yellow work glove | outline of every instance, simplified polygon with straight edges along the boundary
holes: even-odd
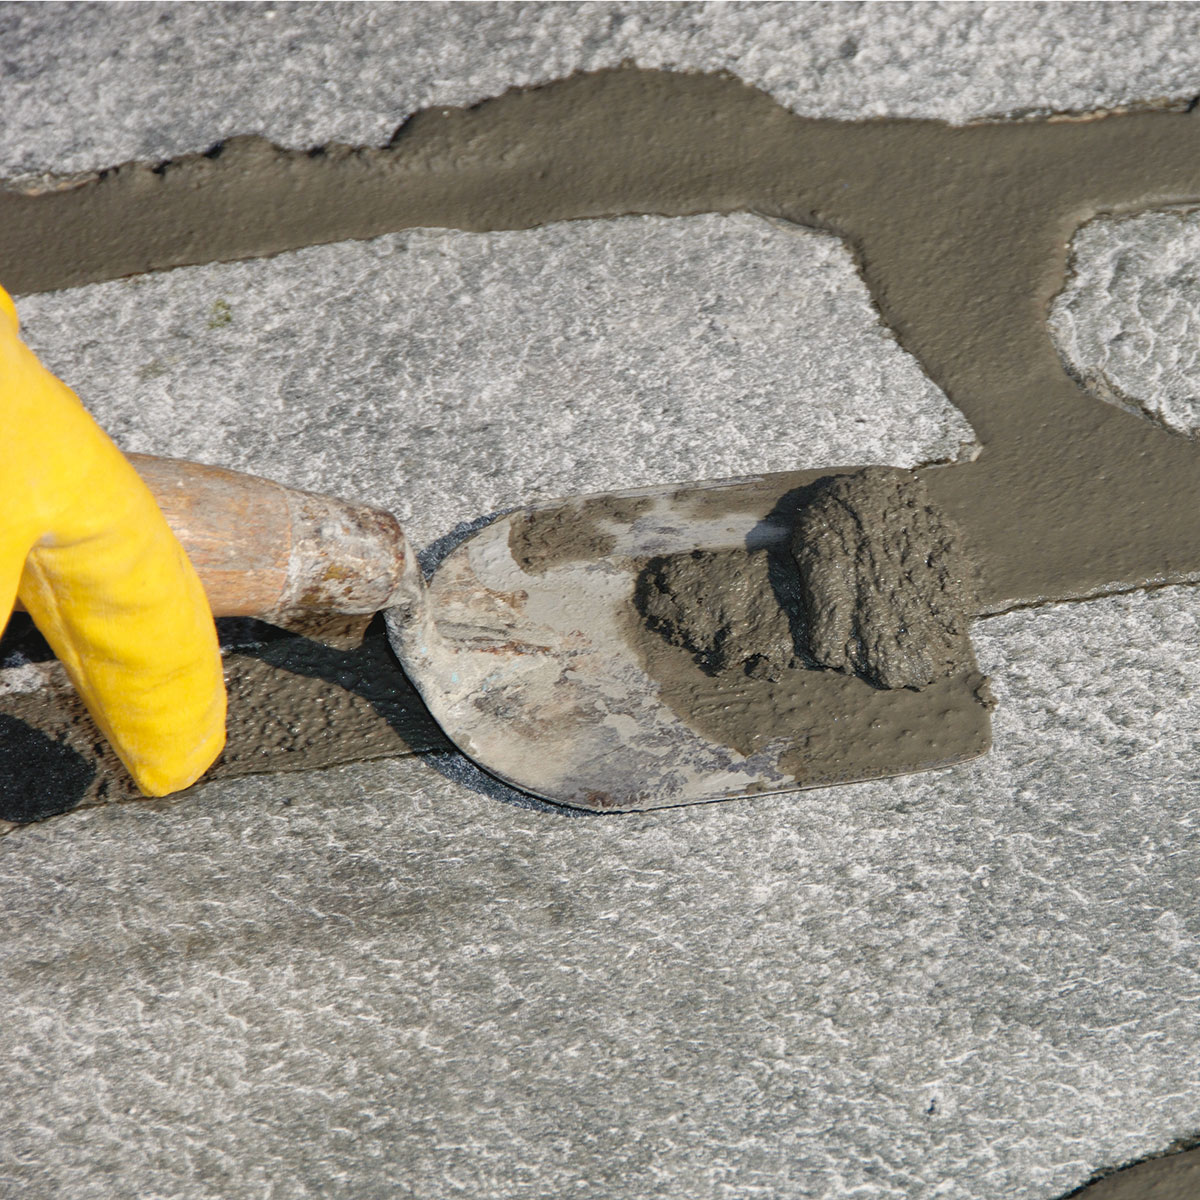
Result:
[[[212,763],[225,739],[225,692],[220,654],[212,615],[200,581],[145,484],[69,388],[48,372],[20,339],[13,300],[0,287],[0,576],[0,616],[6,623],[17,594],[61,662],[99,726],[145,795],[164,795],[191,785]]]

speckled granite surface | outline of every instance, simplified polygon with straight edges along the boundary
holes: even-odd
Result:
[[[0,133],[0,176],[99,169],[132,158],[153,160],[200,149],[236,133],[258,133],[297,149],[332,141],[383,145],[407,116],[424,107],[473,103],[506,90],[631,61],[645,67],[732,72],[804,115],[857,119],[887,116],[935,117],[959,123],[991,116],[1162,103],[1185,104],[1200,91],[1200,11],[1193,3],[832,3],[606,3],[339,4],[0,4],[0,76],[6,96],[6,118]]]
[[[402,760],[210,785],[177,801],[94,809],[17,832],[0,842],[0,962],[7,995],[0,1044],[9,1117],[0,1147],[0,1186],[12,1195],[221,1197],[399,1196],[604,1197],[1056,1197],[1106,1166],[1165,1144],[1196,1120],[1200,845],[1195,767],[1198,593],[1188,588],[991,618],[975,627],[980,662],[997,680],[996,750],[975,764],[932,775],[784,797],[619,817],[582,817],[506,804],[444,778],[433,760]]]
[[[1076,378],[1108,401],[1145,414],[1182,434],[1195,434],[1200,424],[1200,213],[1182,210],[1095,219],[1081,227],[1072,241],[1072,275],[1050,309],[1050,328],[1065,363]]]
[[[25,298],[20,302],[27,339],[48,365],[86,397],[89,408],[124,449],[209,461],[270,476],[291,485],[365,500],[397,513],[417,546],[496,508],[584,492],[803,467],[861,463],[915,464],[968,454],[974,436],[967,422],[882,325],[841,240],[746,214],[569,222],[532,230],[483,234],[422,230],[314,248],[265,260],[205,266]]]

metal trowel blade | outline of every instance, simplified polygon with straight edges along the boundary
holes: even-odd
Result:
[[[484,769],[520,790],[557,803],[597,811],[626,811],[722,800],[900,775],[958,763],[986,752],[991,742],[986,682],[974,667],[920,690],[885,691],[841,672],[793,667],[774,681],[707,675],[687,652],[646,631],[633,601],[638,574],[650,558],[689,551],[741,548],[764,552],[789,538],[788,498],[828,469],[631,490],[533,506],[501,516],[461,544],[443,560],[430,581],[422,612],[389,612],[389,636],[405,670],[450,740]]]

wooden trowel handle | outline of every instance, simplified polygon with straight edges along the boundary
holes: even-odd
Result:
[[[396,603],[411,552],[397,520],[385,511],[293,489],[266,479],[203,464],[129,453],[128,459],[149,487],[200,576],[215,616],[254,616],[266,619],[299,612],[361,614],[372,613]]]

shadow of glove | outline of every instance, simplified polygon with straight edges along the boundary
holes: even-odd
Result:
[[[225,692],[220,653],[211,612],[202,585],[146,485],[69,389],[45,369],[19,338],[16,310],[9,296],[0,288],[0,494],[0,618],[7,621],[17,595],[60,660],[97,723],[144,794],[158,797],[189,786],[210,766],[225,742]]]

